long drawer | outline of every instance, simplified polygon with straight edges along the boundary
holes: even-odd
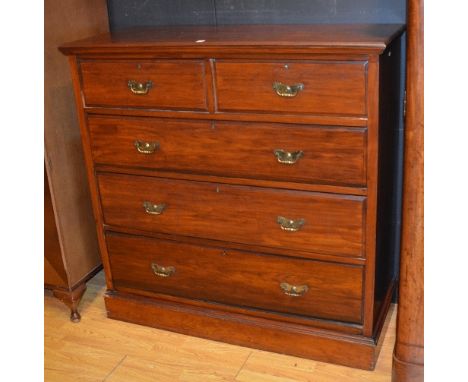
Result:
[[[80,64],[82,84],[85,103],[88,106],[136,107],[162,109],[207,110],[206,96],[205,69],[203,61],[187,60],[154,60],[152,61],[84,61]]]
[[[115,174],[99,174],[98,179],[104,219],[106,225],[125,227],[163,233],[175,234],[261,246],[358,257],[363,257],[363,241],[365,197],[357,196],[349,196],[232,185]]]
[[[137,293],[141,290],[210,301],[264,309],[274,311],[359,323],[361,318],[363,267],[307,260],[287,259],[277,256],[248,253],[222,248],[209,247],[170,241],[114,234],[107,234],[107,243],[114,285],[117,290],[124,290]]]
[[[332,61],[328,62],[316,61],[249,62],[220,60],[216,62],[216,81],[218,110],[223,111],[253,111],[293,113],[300,113],[363,116],[367,114],[366,106],[367,68],[367,63],[363,61]]]
[[[89,117],[88,120],[93,156],[95,163],[159,169],[190,171],[228,176],[359,186],[366,185],[366,131],[361,129],[351,129],[331,127],[296,126],[277,124],[229,122],[185,121],[145,118]]]

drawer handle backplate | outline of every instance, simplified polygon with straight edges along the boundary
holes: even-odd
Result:
[[[282,230],[292,232],[296,232],[300,230],[303,226],[305,223],[305,219],[300,218],[302,219],[293,220],[286,218],[282,216],[278,216],[277,218],[277,222],[280,226]]]
[[[151,266],[155,275],[161,277],[168,277],[172,276],[175,272],[175,267],[171,266],[166,266],[168,267],[161,266],[155,263],[151,263]]]
[[[162,214],[166,207],[166,204],[163,203],[159,204],[152,204],[154,203],[148,201],[144,201],[143,203],[143,207],[144,207],[146,213],[153,215],[158,215]]]
[[[295,297],[299,297],[304,295],[308,290],[309,289],[307,285],[292,285],[288,283],[284,282],[280,283],[280,288],[283,290],[284,294]]]
[[[287,85],[280,82],[274,82],[273,84],[273,88],[276,92],[276,94],[282,97],[293,97],[297,96],[298,93],[304,89],[304,84],[301,83],[293,85]]]
[[[299,159],[303,157],[304,153],[301,151],[288,152],[282,149],[275,149],[273,152],[276,157],[278,162],[284,164],[295,164]]]
[[[145,83],[134,81],[136,80],[129,80],[128,83],[128,87],[131,91],[133,94],[140,95],[144,95],[148,93],[149,91],[153,86],[153,85],[152,81],[146,81]]]
[[[137,140],[133,143],[139,153],[146,154],[152,154],[160,147],[159,142],[145,142]]]

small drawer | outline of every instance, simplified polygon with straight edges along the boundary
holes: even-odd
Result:
[[[99,174],[98,178],[104,221],[108,225],[132,228],[147,231],[188,236],[268,247],[356,257],[363,257],[363,240],[365,197],[357,196],[349,196],[233,185],[116,174]]]
[[[203,61],[167,60],[155,61],[121,62],[115,61],[107,62],[93,61],[84,61],[80,63],[82,86],[86,106],[137,107],[161,109],[207,110],[206,98],[205,69]]]
[[[256,62],[216,61],[216,72],[217,105],[219,111],[254,111],[279,113],[303,113],[333,115],[362,116],[366,115],[366,85],[367,63],[360,61],[352,62],[338,61],[322,62],[318,61],[310,62],[285,61],[281,62]]]
[[[366,186],[366,130],[360,129],[333,128],[313,126],[296,126],[277,124],[229,122],[181,121],[147,118],[129,118],[89,117],[88,122],[94,161],[98,164],[102,164],[181,171],[190,171],[217,175],[238,177],[353,186]]]
[[[163,240],[115,234],[107,234],[107,243],[114,285],[117,290],[121,289],[136,293],[141,290],[235,305],[295,314],[357,323],[361,323],[361,316],[363,277],[363,268],[358,266],[338,264],[309,260],[299,260],[270,255],[248,253],[222,248],[216,248]]]

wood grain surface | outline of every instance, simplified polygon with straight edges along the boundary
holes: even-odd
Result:
[[[318,114],[334,114],[362,116],[366,114],[366,62],[315,61],[305,62],[286,61],[274,62],[246,62],[238,60],[222,60],[215,63],[217,98],[218,111],[260,111]],[[303,88],[295,97],[283,97],[278,95],[272,86],[276,81],[289,86],[303,84]]]
[[[389,306],[393,283],[388,284],[383,301],[376,301],[376,236],[379,220],[388,218],[378,215],[378,179],[388,174],[379,174],[379,138],[385,113],[380,114],[380,54],[403,29],[399,26],[338,26],[332,31],[326,26],[237,27],[144,29],[95,38],[61,47],[70,57],[100,242],[107,278],[106,308],[108,317],[215,340],[372,370],[381,345],[380,332]],[[171,105],[163,102],[124,102],[82,105],[79,64],[101,65],[91,86],[99,86],[97,79],[116,74],[122,85],[120,65],[134,74],[146,74],[171,61],[182,67],[189,62],[203,63],[203,91],[206,110],[190,110],[190,95],[177,88],[172,94]],[[319,171],[312,162],[288,177],[288,169],[277,171],[272,149],[282,131],[287,138],[281,144],[295,146],[308,142],[304,150],[318,152]],[[301,284],[310,287],[301,304],[294,301],[280,305],[279,289],[270,287],[284,279],[301,291]],[[154,146],[154,158],[173,143],[183,147],[161,166],[140,148]],[[272,87],[275,80],[287,85],[304,84],[303,89],[293,97]],[[148,270],[158,260],[155,277],[165,273],[167,283],[156,281]],[[168,81],[178,82],[177,70],[162,72]],[[104,235],[110,231],[132,236],[131,241]],[[148,94],[130,95],[136,97],[166,97],[149,89]],[[132,162],[135,154],[148,155],[148,162]],[[225,141],[225,151],[211,144],[220,138]],[[122,155],[111,150],[116,136]],[[251,150],[265,162],[249,159]],[[274,41],[269,38],[281,32],[286,34]],[[288,230],[284,222],[301,225]],[[160,240],[171,240],[174,245],[160,244]],[[284,151],[303,150],[284,146]],[[118,89],[108,97],[120,96]],[[135,132],[146,137],[131,138]],[[222,134],[212,139],[213,130]],[[269,164],[262,150],[268,150]],[[102,81],[104,91],[110,81]],[[101,144],[93,148],[93,139]],[[309,304],[308,296],[317,296]],[[98,156],[108,157],[99,163]],[[150,79],[138,77],[140,83]],[[339,165],[345,160],[349,167]]]
[[[116,31],[91,38],[64,44],[60,49],[67,54],[118,53],[125,53],[140,52],[145,50],[149,55],[158,52],[187,53],[187,49],[193,51],[195,46],[199,56],[211,52],[216,52],[213,56],[220,53],[220,47],[227,50],[231,47],[233,52],[250,52],[254,50],[258,52],[271,52],[271,46],[280,47],[289,54],[294,53],[353,53],[358,54],[379,53],[383,51],[388,43],[404,31],[404,26],[400,24],[346,24],[336,25],[316,24],[314,25],[243,25],[241,29],[237,25],[211,26],[179,26],[140,28],[135,28],[123,31]]]
[[[400,303],[398,311],[397,338],[394,354],[394,363],[393,382],[422,382],[424,378],[424,4],[423,0],[409,0],[408,5],[408,49],[407,72],[407,104],[405,138],[404,180],[403,198],[400,285],[399,293]]]
[[[159,240],[124,235],[108,234],[107,241],[115,289],[122,290],[138,294],[138,290],[150,291],[196,299],[282,312],[358,323],[361,321],[363,280],[363,268],[359,266],[290,259],[278,256],[244,252],[221,248],[191,245],[173,241]],[[308,290],[303,296],[289,296],[279,287],[283,283],[300,286],[307,286]],[[174,273],[167,277],[158,276],[152,269],[153,264],[163,267],[173,267]]]
[[[395,339],[395,307],[392,306],[387,321],[381,353],[374,371],[367,371],[247,348],[188,336],[114,320],[107,319],[103,298],[105,290],[104,274],[102,272],[90,281],[82,302],[83,319],[78,325],[70,322],[67,317],[67,308],[47,292],[45,296],[44,314],[45,324],[45,380],[49,382],[86,382],[173,381],[229,381],[322,382],[390,382],[392,351]]]
[[[204,76],[205,70],[203,61],[184,61],[180,60],[121,62],[111,60],[103,62],[91,62],[87,61],[81,62],[80,67],[85,105],[90,106],[108,106],[147,107],[157,109],[175,109],[206,110],[206,86]],[[147,94],[134,94],[128,86],[128,81],[134,81],[145,84],[149,81],[153,83]]]
[[[365,197],[357,196],[341,196],[326,194],[270,189],[257,187],[226,185],[211,183],[111,174],[99,174],[98,179],[105,224],[157,232],[244,243],[285,249],[311,251],[345,255],[353,257],[363,257],[363,242]],[[305,223],[298,232],[283,231],[277,221],[278,216],[295,220],[304,219]],[[154,204],[166,204],[165,210],[159,215],[152,215],[145,212],[143,204],[146,200]]]
[[[231,122],[221,122],[143,118],[107,117],[88,116],[88,123],[94,160],[96,164],[103,164],[152,169],[169,170],[206,174],[230,175],[245,178],[283,180],[307,183],[355,186],[366,186],[366,130],[321,126]],[[290,152],[301,150],[304,156],[292,165],[279,163],[274,154],[274,149],[280,149]],[[135,141],[158,143],[158,148],[151,154],[140,154],[135,146]],[[113,141],[108,142],[110,133]]]

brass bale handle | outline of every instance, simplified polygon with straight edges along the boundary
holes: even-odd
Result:
[[[144,95],[148,93],[149,91],[153,86],[153,84],[151,80],[145,82],[147,83],[138,82],[134,80],[129,80],[128,83],[128,87],[131,91],[133,94],[140,95]]]
[[[303,151],[300,151],[288,152],[282,149],[276,149],[274,150],[274,154],[276,157],[278,162],[284,164],[295,164],[298,160],[304,156],[304,155]]]
[[[298,93],[304,89],[304,84],[301,83],[293,85],[287,85],[280,82],[274,82],[273,84],[273,88],[276,92],[276,94],[282,97],[293,97],[297,96]]]
[[[153,154],[160,146],[159,142],[145,142],[138,140],[134,141],[134,145],[139,153],[146,154]]]
[[[292,232],[296,232],[300,230],[303,226],[305,224],[305,220],[301,218],[302,219],[293,220],[286,218],[282,216],[278,216],[277,218],[277,222],[280,226],[282,230]]]
[[[304,295],[304,294],[308,292],[308,288],[309,289],[307,285],[292,285],[288,283],[284,282],[280,283],[280,288],[283,290],[284,294],[295,297],[299,297]]]
[[[166,207],[166,204],[163,203],[159,204],[152,204],[154,203],[148,201],[144,201],[143,203],[143,207],[144,207],[146,213],[153,215],[158,215],[162,214]]]
[[[175,267],[171,266],[166,266],[168,267],[161,266],[155,263],[151,263],[151,266],[155,275],[161,277],[168,277],[172,276],[175,272]]]

